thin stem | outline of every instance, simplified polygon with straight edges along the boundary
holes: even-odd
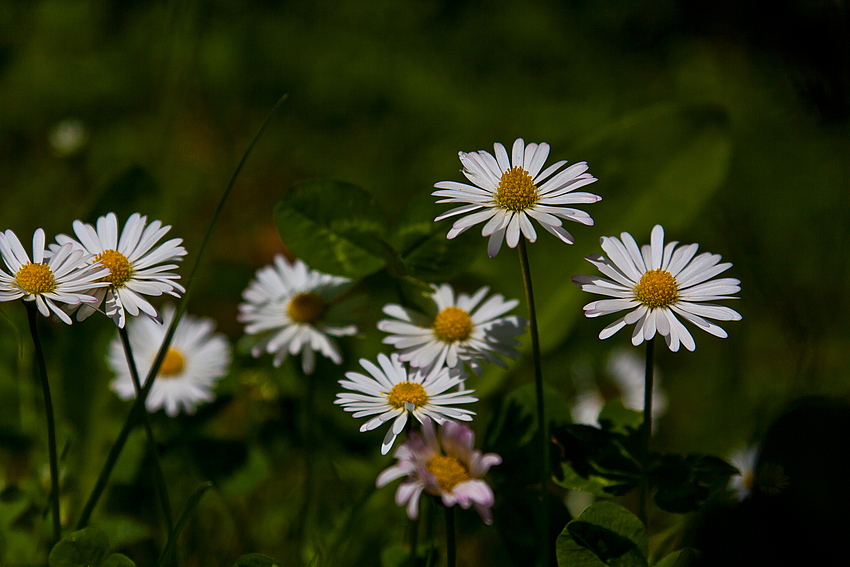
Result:
[[[549,446],[548,423],[545,415],[544,392],[538,331],[530,269],[525,239],[520,237],[518,249],[529,314],[529,323],[531,334],[534,365],[537,406],[537,427],[540,440],[540,498],[538,516],[540,545],[538,551],[540,555],[539,560],[541,565],[548,566],[550,559],[548,482],[549,478]]]
[[[418,541],[419,523],[418,519],[409,521],[409,527],[410,531],[409,536],[409,541],[410,553],[408,563],[408,567],[415,567],[417,563],[417,553]]]
[[[145,402],[167,352],[178,323],[184,313],[195,282],[195,277],[205,255],[206,248],[218,219],[238,176],[248,157],[273,116],[289,95],[283,95],[274,106],[259,129],[236,168],[218,204],[204,238],[199,248],[195,263],[187,281],[186,292],[178,304],[172,321],[166,333],[161,346],[144,382],[141,392],[135,399],[127,419],[110,451],[105,464],[87,501],[76,527],[77,531],[86,527],[93,511],[107,484],[109,477],[132,430],[136,425],[145,407]]]
[[[654,365],[654,344],[655,336],[647,341],[645,376],[644,407],[641,442],[641,470],[639,504],[639,516],[644,525],[648,527],[647,502],[649,487],[649,444],[651,436],[652,422],[652,400]]]
[[[170,531],[166,545],[156,564],[156,567],[163,567],[171,562],[171,559],[175,551],[176,542],[184,527],[194,512],[203,496],[212,486],[212,482],[205,482],[190,496],[185,509],[174,528]]]
[[[61,529],[59,479],[57,451],[54,414],[44,353],[38,331],[36,306],[34,301],[25,302],[30,331],[32,336],[36,358],[42,385],[48,433],[49,464],[51,480],[51,489],[50,502],[52,510],[52,519],[53,541],[54,546],[61,538]]]
[[[174,527],[172,511],[165,481],[150,421],[149,415],[146,410],[142,415],[142,420],[147,436],[149,458],[154,462],[154,476],[156,488],[167,523],[169,534]],[[141,393],[142,389],[127,330],[119,327],[119,333],[134,386],[137,398]]]
[[[454,506],[444,506],[445,512],[446,534],[447,558],[447,567],[456,567],[456,540],[454,510]]]

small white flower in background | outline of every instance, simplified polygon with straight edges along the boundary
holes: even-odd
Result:
[[[59,122],[51,131],[48,138],[50,144],[55,154],[59,157],[65,157],[74,154],[83,147],[88,140],[88,133],[82,120],[75,118],[68,118]]]
[[[72,306],[98,302],[91,292],[109,284],[98,281],[110,272],[102,266],[92,266],[88,254],[69,245],[57,246],[55,252],[46,259],[44,231],[40,228],[35,231],[33,238],[33,258],[32,262],[15,234],[10,229],[0,234],[0,254],[10,273],[0,269],[0,301],[11,301],[19,299],[26,301],[35,301],[39,312],[44,316],[49,316],[51,311],[66,324],[72,324],[70,317],[57,304]]]
[[[346,411],[353,412],[353,418],[374,416],[361,426],[360,432],[370,431],[393,419],[381,446],[381,454],[387,454],[394,443],[396,437],[405,427],[410,412],[420,423],[429,418],[441,424],[446,418],[470,421],[475,412],[451,406],[475,402],[479,399],[471,396],[474,390],[447,391],[456,387],[462,387],[465,375],[451,375],[447,367],[432,377],[425,377],[423,373],[417,372],[409,375],[398,354],[394,353],[390,358],[383,354],[378,355],[378,366],[365,359],[360,360],[361,365],[370,375],[353,372],[346,372],[346,380],[339,380],[341,386],[356,393],[345,392],[337,394],[336,404],[340,404]]]
[[[178,324],[155,381],[146,400],[146,408],[151,413],[162,407],[169,416],[174,417],[180,412],[181,405],[186,414],[194,414],[197,405],[214,400],[213,390],[217,381],[227,373],[231,360],[230,344],[222,333],[214,333],[215,323],[212,319],[185,315]],[[163,308],[163,324],[159,324],[148,318],[133,319],[127,327],[130,343],[142,386],[161,346],[175,312],[171,305]],[[118,396],[125,400],[135,398],[136,393],[123,347],[117,335],[110,343],[107,363],[117,376],[110,385]]]
[[[439,497],[446,508],[458,504],[465,510],[474,505],[485,524],[490,525],[492,521],[490,509],[495,501],[493,491],[482,478],[488,471],[490,467],[501,463],[501,457],[494,453],[484,453],[474,449],[475,435],[468,426],[447,420],[442,426],[438,440],[432,421],[426,418],[422,424],[422,435],[413,430],[408,438],[394,453],[397,464],[383,471],[377,478],[376,485],[380,488],[398,478],[406,477],[397,490],[395,500],[398,505],[406,505],[407,516],[413,520],[418,518],[420,494],[424,492]]]
[[[518,304],[517,300],[505,301],[503,295],[495,294],[482,303],[489,290],[484,286],[471,296],[460,292],[455,299],[454,291],[449,284],[438,286],[432,285],[434,306],[432,313],[424,314],[393,304],[386,305],[383,309],[384,313],[394,318],[379,321],[378,329],[390,334],[382,342],[393,345],[399,351],[400,359],[430,375],[440,370],[444,365],[456,373],[461,372],[464,362],[479,376],[482,372],[479,361],[484,360],[506,368],[505,364],[496,354],[514,359],[520,354],[514,347],[520,343],[514,338],[523,333],[527,322],[519,316],[503,316]]]
[[[251,354],[257,358],[263,353],[274,354],[274,365],[279,367],[288,354],[294,355],[302,352],[302,369],[305,374],[311,374],[315,369],[317,352],[330,359],[337,365],[343,363],[340,349],[332,338],[357,334],[357,326],[334,321],[333,302],[351,286],[351,279],[326,274],[309,269],[301,259],[291,263],[279,254],[274,259],[274,265],[262,267],[242,294],[245,302],[239,305],[238,321],[246,324],[245,329],[246,334],[259,336]]]
[[[106,315],[113,319],[121,329],[126,325],[126,312],[135,317],[142,313],[157,321],[162,322],[156,310],[143,296],[158,296],[164,293],[177,297],[186,290],[175,281],[181,276],[168,272],[179,266],[167,263],[181,261],[186,252],[178,237],[155,246],[170,229],[157,220],[147,224],[147,217],[134,212],[128,219],[119,237],[117,217],[113,212],[97,219],[96,227],[78,220],[74,221],[73,228],[79,241],[64,235],[57,236],[57,241],[60,245],[71,244],[91,254],[91,261],[97,261],[109,270],[109,274],[105,277],[108,287],[94,290],[93,295],[98,299],[95,304],[82,306],[76,314],[79,322],[92,315],[103,302]],[[56,249],[52,245],[51,253]]]
[[[728,489],[733,492],[736,500],[741,501],[745,500],[750,494],[754,488],[755,474],[755,467],[759,453],[759,446],[755,445],[743,446],[738,448],[729,455],[729,462],[740,471],[740,475],[735,475],[730,478],[728,485]]]
[[[608,278],[586,275],[573,276],[572,281],[584,291],[615,298],[591,302],[584,307],[586,317],[595,317],[625,310],[631,311],[601,331],[598,338],[606,339],[628,324],[635,324],[631,342],[636,346],[655,336],[656,331],[664,337],[671,351],[677,351],[682,343],[690,352],[696,348],[689,330],[677,319],[676,314],[713,335],[724,338],[728,335],[722,328],[706,320],[708,318],[723,321],[741,320],[741,315],[729,307],[704,304],[708,301],[738,298],[730,295],[740,291],[739,280],[732,278],[710,279],[732,267],[731,263],[718,264],[722,256],[706,253],[694,257],[699,245],[693,244],[676,248],[679,242],[670,242],[665,247],[663,227],[656,225],[651,232],[651,244],[639,248],[630,233],[623,232],[620,239],[613,237],[601,237],[601,246],[610,258],[595,254],[586,258]]]
[[[463,166],[462,172],[475,186],[452,181],[442,181],[435,184],[433,196],[442,197],[437,203],[465,203],[438,216],[435,222],[456,215],[467,215],[455,221],[446,238],[452,239],[474,225],[487,221],[482,230],[482,236],[489,236],[488,253],[490,257],[496,256],[505,238],[509,247],[516,248],[521,235],[535,243],[537,236],[530,219],[536,220],[542,227],[565,243],[572,244],[574,239],[562,226],[562,218],[592,226],[593,220],[586,212],[563,205],[595,203],[602,198],[594,194],[573,191],[597,181],[587,170],[587,163],[581,162],[559,171],[568,162],[560,161],[540,172],[549,154],[549,144],[527,144],[519,137],[512,147],[512,161],[501,143],[494,143],[495,157],[485,150],[470,153],[460,152],[459,156]]]

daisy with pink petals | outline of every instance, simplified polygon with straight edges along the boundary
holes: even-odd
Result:
[[[636,346],[658,334],[664,336],[671,351],[678,351],[680,343],[692,352],[696,347],[690,332],[676,315],[720,338],[725,338],[727,334],[721,327],[707,320],[738,321],[742,316],[731,308],[705,303],[714,300],[738,299],[731,295],[740,291],[740,281],[733,278],[711,279],[732,267],[732,263],[720,263],[721,255],[706,253],[695,256],[699,245],[693,244],[677,248],[678,242],[670,242],[665,247],[663,227],[656,225],[652,230],[650,244],[639,249],[633,237],[625,231],[620,237],[601,237],[601,246],[608,256],[594,255],[586,258],[607,277],[584,275],[573,276],[572,281],[584,291],[614,298],[592,302],[583,307],[587,317],[596,317],[630,309],[626,315],[603,329],[599,335],[600,339],[606,339],[627,325],[635,325],[631,342]]]
[[[487,526],[492,523],[491,508],[494,503],[494,492],[483,479],[490,467],[501,463],[501,457],[494,453],[484,453],[474,449],[475,434],[468,426],[447,420],[442,426],[438,438],[431,420],[426,418],[422,421],[422,434],[411,432],[409,437],[396,451],[394,455],[398,462],[381,473],[376,480],[376,485],[380,488],[399,478],[406,477],[397,490],[395,500],[399,506],[405,506],[408,517],[413,520],[418,519],[420,495],[424,492],[439,497],[446,507],[457,505],[466,510],[473,505]]]
[[[594,194],[575,190],[597,181],[587,170],[587,162],[579,162],[565,169],[566,161],[560,161],[541,171],[549,153],[549,145],[545,143],[531,143],[526,146],[523,139],[519,138],[514,142],[510,159],[504,145],[494,143],[495,156],[484,150],[470,153],[460,152],[459,157],[463,166],[462,174],[475,186],[452,181],[442,181],[435,184],[433,196],[444,197],[436,203],[461,203],[462,205],[437,216],[435,222],[456,215],[466,215],[454,223],[446,238],[452,239],[474,225],[487,221],[482,230],[482,236],[489,236],[488,253],[491,258],[497,254],[504,239],[511,248],[516,248],[521,235],[535,243],[537,236],[530,219],[535,220],[546,230],[567,244],[573,244],[573,237],[562,226],[562,218],[592,226],[593,220],[586,212],[565,206],[570,205],[595,203],[602,198]]]

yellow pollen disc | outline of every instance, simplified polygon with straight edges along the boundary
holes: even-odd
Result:
[[[410,402],[417,408],[425,405],[428,401],[428,395],[424,388],[421,384],[412,382],[402,382],[393,386],[388,395],[388,401],[394,408],[403,408],[406,402]]]
[[[15,277],[15,282],[21,289],[30,294],[40,294],[53,292],[55,289],[55,279],[49,267],[45,264],[39,263],[35,264],[28,262],[20,268]]]
[[[456,457],[444,455],[436,455],[429,460],[426,467],[428,471],[435,475],[438,486],[444,492],[450,493],[455,486],[472,478],[467,468]]]
[[[96,256],[95,260],[100,262],[103,266],[109,269],[111,273],[103,278],[103,281],[109,281],[114,287],[119,287],[126,283],[131,277],[131,268],[129,260],[121,253],[113,249],[107,249]]]
[[[181,352],[173,348],[169,348],[161,365],[158,376],[164,378],[174,377],[183,371],[185,364],[185,359]]]
[[[502,174],[495,199],[497,206],[504,209],[516,212],[524,210],[534,205],[538,200],[539,196],[536,188],[529,173],[521,167],[515,167]]]
[[[288,314],[293,321],[300,323],[312,324],[321,320],[325,316],[326,305],[321,296],[314,292],[309,292],[296,295],[290,301],[288,307]]]
[[[660,269],[645,271],[639,283],[634,289],[634,297],[643,304],[653,309],[664,307],[676,302],[678,298],[678,286],[675,278],[668,272]]]
[[[473,323],[468,313],[462,309],[454,306],[450,306],[438,313],[433,322],[432,327],[435,336],[441,341],[449,343],[465,340],[471,335],[473,328]]]

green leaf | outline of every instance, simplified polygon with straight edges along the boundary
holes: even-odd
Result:
[[[410,551],[406,546],[396,544],[384,548],[381,552],[380,561],[381,567],[406,567],[410,558]]]
[[[212,482],[205,482],[198,487],[190,497],[182,514],[174,527],[169,534],[166,545],[159,558],[156,565],[158,567],[162,567],[166,562],[173,552],[178,538],[185,525],[194,512],[203,496],[212,486]]]
[[[631,409],[625,407],[620,399],[616,398],[606,403],[599,415],[598,419],[603,428],[607,430],[619,433],[628,434],[640,428],[643,422],[643,412]]]
[[[675,513],[687,513],[697,509],[716,491],[722,490],[727,484],[730,477],[738,472],[736,468],[719,458],[705,455],[664,455],[659,458],[650,470],[650,484],[658,488],[653,499],[662,510]]]
[[[581,515],[570,522],[560,534],[556,543],[557,560],[560,567],[593,567],[604,565],[615,567],[647,567],[648,543],[646,531],[641,521],[625,508],[611,502],[598,502],[586,509]]]
[[[566,463],[562,463],[562,473],[559,478],[552,478],[553,482],[558,485],[571,490],[575,490],[592,494],[599,497],[611,497],[611,492],[607,490],[617,485],[616,481],[597,475],[590,475],[587,477],[582,477],[571,467]]]
[[[135,567],[135,563],[124,555],[116,553],[109,555],[101,566],[102,567]]]
[[[252,553],[241,556],[235,563],[234,567],[282,567],[281,563],[265,555],[258,553]]]
[[[386,229],[385,221],[372,196],[366,190],[349,183],[327,180],[303,182],[290,188],[275,208],[274,216],[280,235],[290,250],[314,269],[329,273],[360,279],[384,267],[388,260],[393,263],[394,251],[384,240]]]
[[[698,552],[691,548],[686,548],[677,550],[669,554],[656,563],[654,567],[686,567],[692,564],[696,560]]]
[[[49,567],[99,567],[109,552],[109,542],[105,533],[96,527],[88,527],[64,537],[54,546],[49,555]]]

